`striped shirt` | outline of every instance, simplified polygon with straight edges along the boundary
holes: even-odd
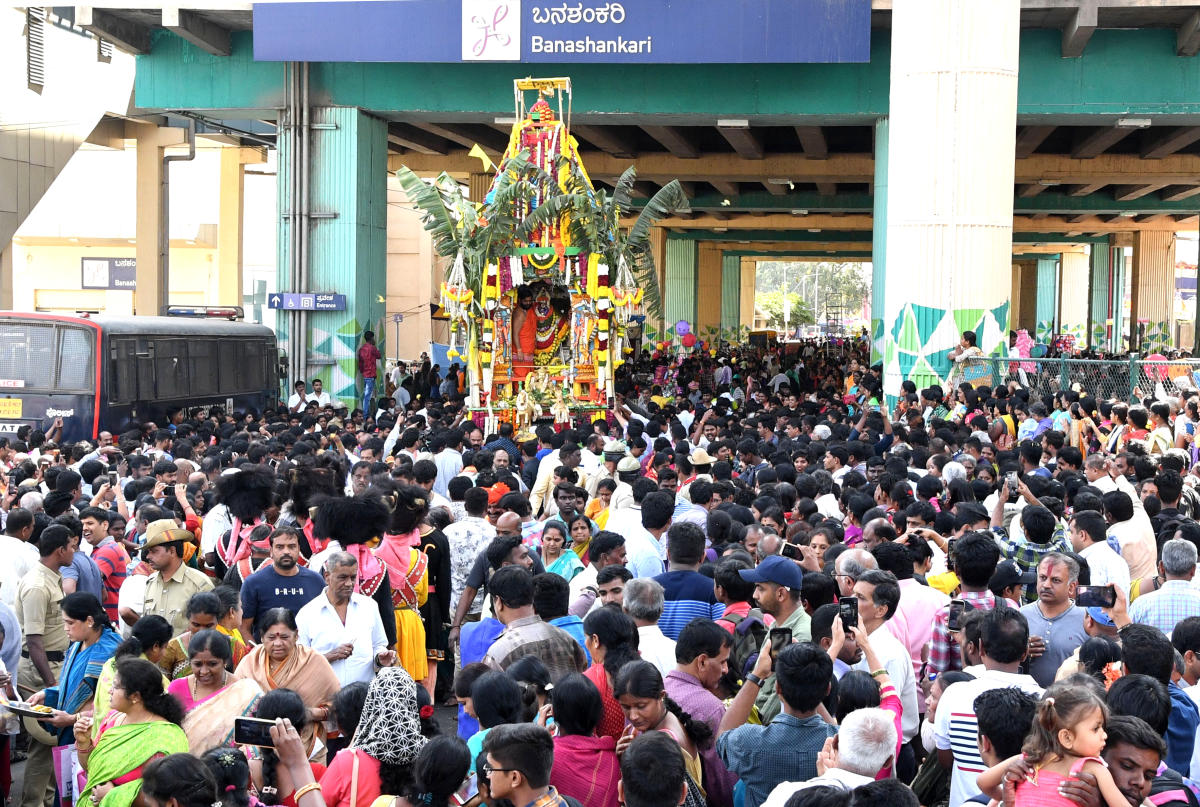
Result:
[[[953,750],[954,759],[949,803],[950,807],[957,807],[981,792],[976,782],[977,776],[988,768],[981,758],[977,745],[978,725],[974,705],[976,697],[986,691],[1008,687],[1015,687],[1040,697],[1042,690],[1031,676],[987,669],[978,679],[953,684],[945,689],[939,702],[934,727],[934,739],[937,750]]]
[[[101,573],[103,594],[102,601],[109,618],[115,624],[120,624],[118,606],[120,588],[126,578],[130,559],[126,549],[112,537],[106,537],[92,552],[92,559]]]
[[[677,570],[664,573],[654,578],[663,588],[664,610],[658,622],[659,629],[669,638],[675,640],[686,625],[694,619],[717,620],[723,616],[726,607],[715,599],[714,580],[695,571]]]

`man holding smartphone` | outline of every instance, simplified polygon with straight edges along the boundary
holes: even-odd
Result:
[[[745,580],[755,584],[754,597],[762,610],[775,618],[774,628],[791,629],[793,641],[808,642],[811,638],[811,627],[810,618],[801,605],[802,571],[797,563],[781,556],[774,555],[766,557],[755,569],[739,570],[739,575]],[[764,724],[779,714],[780,705],[773,674],[764,679],[756,704]],[[767,651],[765,645],[760,652]]]

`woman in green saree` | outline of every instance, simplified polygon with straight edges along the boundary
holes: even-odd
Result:
[[[118,660],[111,696],[112,711],[99,719],[101,723],[97,738],[92,740],[92,717],[84,715],[75,723],[74,730],[79,763],[87,773],[87,782],[75,803],[80,806],[131,807],[140,792],[144,766],[161,756],[188,751],[188,740],[179,725],[183,718],[182,708],[176,699],[163,690],[161,670],[150,662],[137,657]]]

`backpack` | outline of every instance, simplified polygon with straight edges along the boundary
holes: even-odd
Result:
[[[752,671],[757,660],[760,650],[769,635],[761,610],[753,607],[746,616],[734,615],[723,617],[719,621],[726,622],[733,626],[733,645],[729,656],[727,672],[721,677],[720,684],[721,688],[730,693],[736,693],[740,688],[746,675]]]

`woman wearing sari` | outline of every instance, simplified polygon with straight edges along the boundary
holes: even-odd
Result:
[[[263,693],[262,688],[252,679],[238,679],[228,671],[232,648],[227,637],[215,630],[203,630],[194,635],[189,643],[189,674],[170,683],[167,691],[179,700],[186,714],[182,726],[192,750],[199,754],[212,748],[231,744],[235,718],[252,715]]]
[[[229,668],[232,672],[251,649],[239,631],[242,620],[242,615],[239,592],[227,585],[220,585],[213,589],[213,593],[219,600],[224,614],[219,618],[215,629],[230,640],[232,654],[231,663]]]
[[[571,541],[570,550],[580,559],[581,563],[585,563],[588,553],[588,549],[596,531],[593,522],[581,512],[577,512],[567,520],[568,534]]]
[[[172,627],[162,616],[152,614],[141,617],[132,627],[130,637],[120,644],[115,651],[113,657],[106,661],[100,672],[94,699],[94,714],[103,717],[110,711],[111,694],[115,678],[116,664],[124,658],[141,658],[157,665],[167,644],[172,638]],[[163,675],[163,685],[164,691],[171,681]],[[93,734],[99,731],[99,722],[93,722]]]
[[[142,782],[143,768],[154,759],[173,753],[182,753],[188,751],[188,740],[179,726],[183,713],[177,701],[163,690],[161,671],[150,662],[139,658],[124,658],[117,662],[112,695],[113,710],[99,720],[97,737],[92,739],[93,716],[82,715],[74,726],[75,742],[80,764],[87,773],[87,783],[75,803],[79,806],[130,807],[138,797]]]
[[[210,591],[204,591],[192,595],[187,603],[185,612],[188,623],[188,629],[171,640],[168,644],[158,664],[172,680],[185,678],[190,672],[188,645],[192,637],[200,631],[214,629],[217,625],[223,608],[218,597]]]
[[[104,663],[111,658],[121,640],[110,624],[105,610],[96,596],[85,592],[75,592],[63,598],[60,606],[63,616],[63,623],[71,643],[67,650],[57,685],[33,694],[27,701],[32,704],[44,704],[55,709],[53,716],[45,721],[58,729],[58,746],[72,742],[72,727],[81,713],[92,711],[95,692]]]
[[[542,538],[542,557],[546,572],[558,574],[569,582],[585,567],[576,552],[568,550],[568,528],[562,521],[555,519],[546,522],[543,527]]]
[[[428,675],[428,658],[424,623],[418,610],[428,599],[428,557],[420,551],[420,526],[429,509],[427,490],[414,485],[396,485],[383,481],[375,486],[392,509],[388,530],[374,551],[374,557],[366,560],[386,568],[391,589],[396,631],[395,647],[398,661],[415,681],[423,681]]]
[[[267,611],[259,621],[258,628],[262,643],[254,648],[237,667],[235,677],[243,679],[252,679],[266,692],[281,688],[293,689],[302,699],[312,722],[303,732],[304,741],[311,746],[314,735],[324,742],[325,734],[324,722],[330,718],[332,697],[342,688],[340,682],[324,655],[297,643],[298,629],[293,615],[286,608],[275,608]]]
[[[624,712],[614,693],[613,685],[619,671],[624,664],[639,659],[637,627],[630,617],[621,612],[606,608],[599,608],[589,614],[584,621],[584,632],[586,636],[586,647],[590,654],[593,664],[582,674],[595,685],[600,694],[602,702],[602,712],[596,727],[596,736],[610,737],[615,741],[621,737],[626,721]]]

